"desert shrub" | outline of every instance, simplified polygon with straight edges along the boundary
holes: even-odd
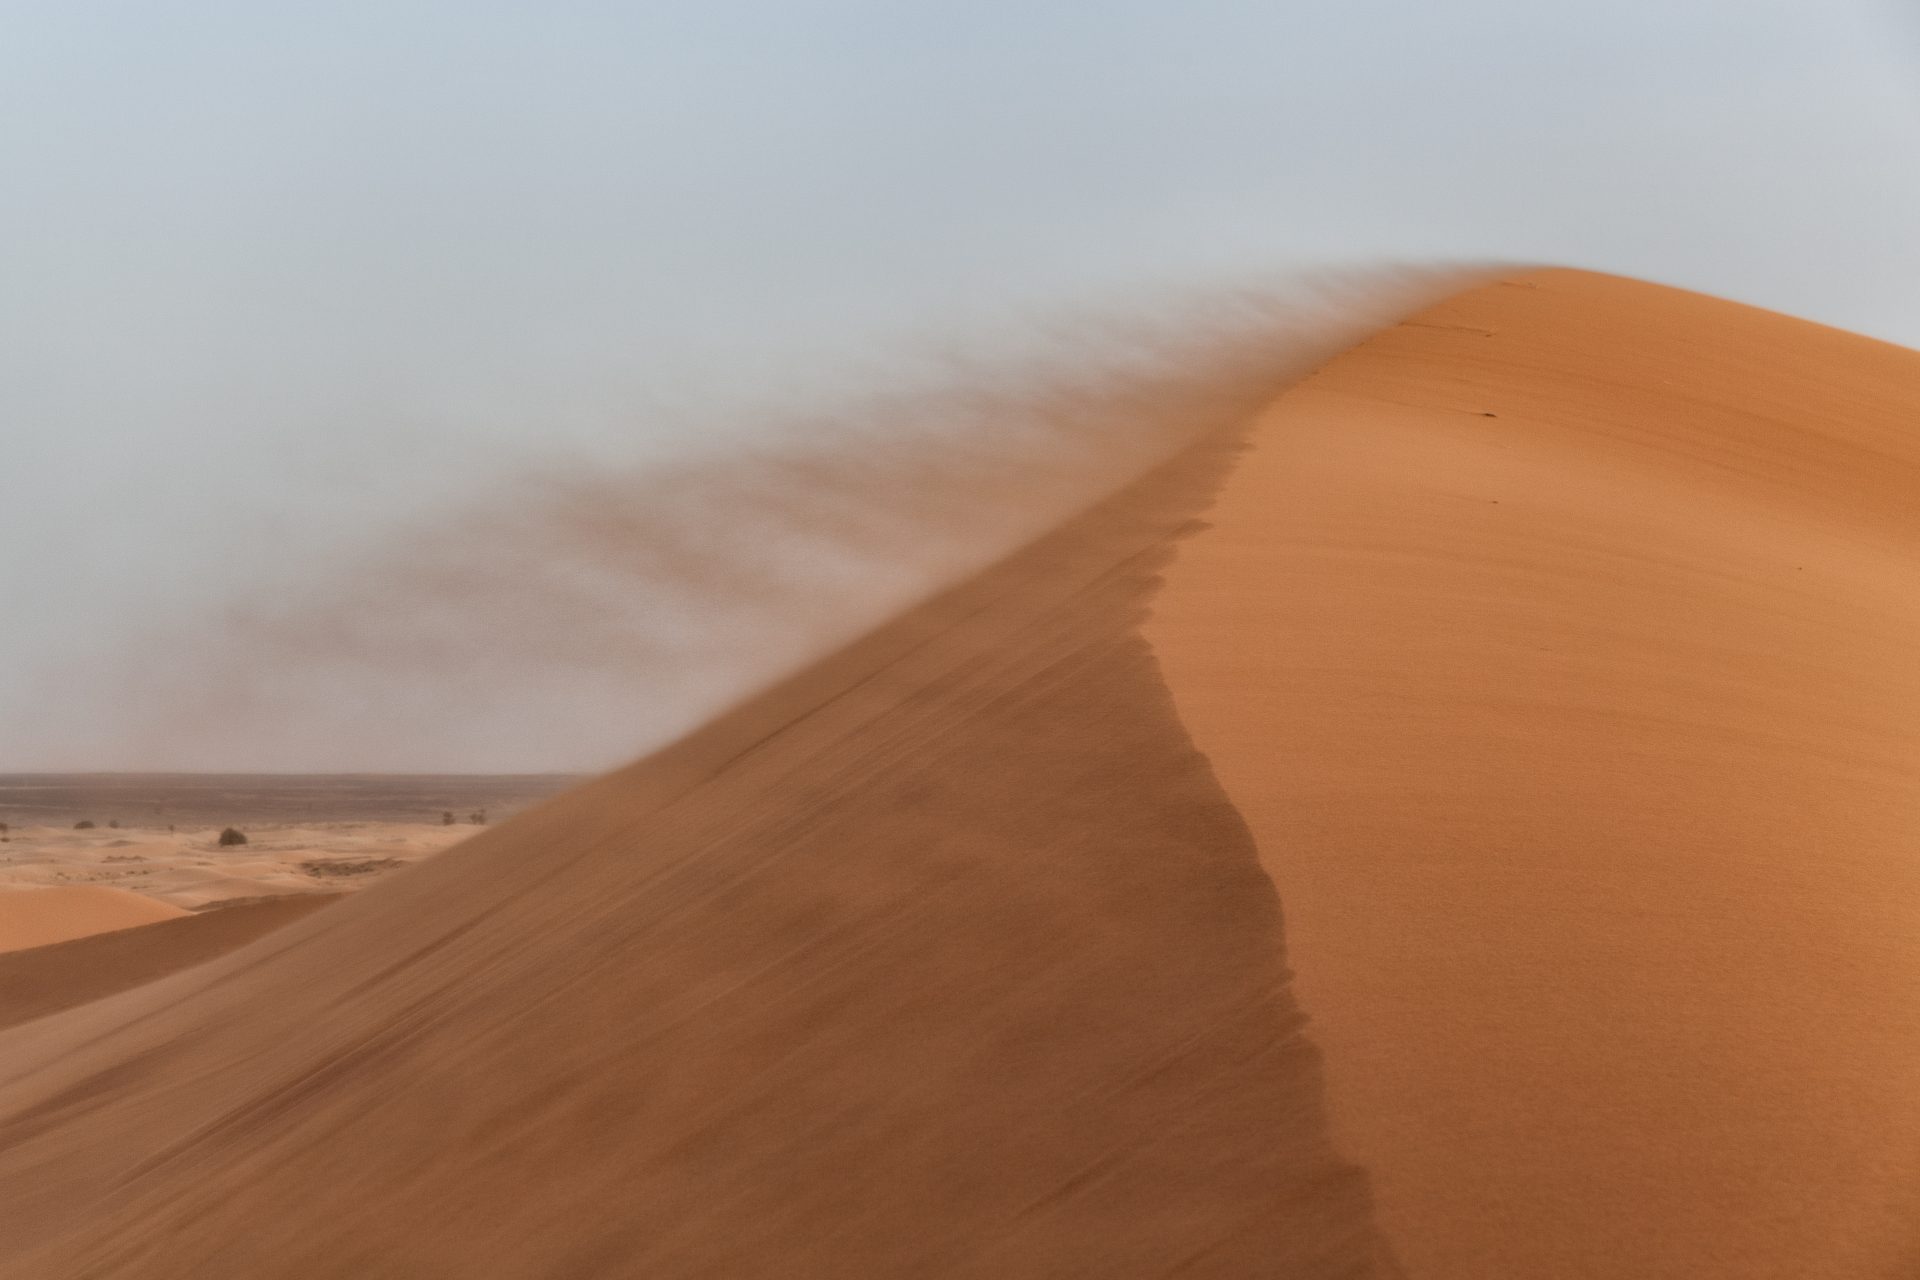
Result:
[[[111,829],[118,829],[121,824],[116,818],[109,821],[108,826]]]
[[[74,829],[79,830],[86,830],[95,829],[96,825],[92,820],[82,820],[74,823]]]
[[[234,826],[223,829],[218,838],[218,845],[222,847],[248,845],[248,837]]]
[[[487,821],[486,811],[483,809],[474,812],[469,815],[469,821],[475,825],[485,825]]]
[[[455,815],[450,811],[444,811],[442,821],[444,825],[455,825]]]

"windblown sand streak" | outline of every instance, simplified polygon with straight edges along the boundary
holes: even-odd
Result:
[[[981,570],[1203,435],[1244,422],[1293,381],[1361,336],[1473,278],[1463,270],[1404,269],[1339,275],[1191,305],[1153,323],[1063,325],[1045,354],[1021,360],[951,357],[885,393],[755,415],[754,442],[636,466],[561,459],[513,474],[451,509],[427,510],[346,563],[296,563],[221,610],[198,610],[173,630],[139,636],[125,659],[124,689],[112,700],[111,749],[133,761],[216,770],[600,770],[696,729],[740,697],[849,642],[943,587]],[[48,712],[42,735],[50,743],[89,733],[87,707],[68,697]]]

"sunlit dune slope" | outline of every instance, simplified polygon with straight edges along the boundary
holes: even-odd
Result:
[[[1136,624],[1173,533],[1206,499],[1230,457],[1218,447],[1194,449],[1092,514],[663,754],[574,792],[212,964],[0,1036],[0,1274],[27,1277],[448,1277],[935,1276],[992,1278],[1379,1274],[1366,1180],[1328,1142],[1314,1054],[1286,985],[1279,905],[1244,827],[1179,727]]]
[[[41,888],[0,888],[0,953],[49,945],[88,935],[153,923],[186,914],[182,909],[124,889],[94,885],[78,885]]]
[[[1247,821],[1284,902],[1295,987],[1325,1058],[1335,1146],[1370,1172],[1385,1236],[1412,1277],[1887,1277],[1920,1274],[1920,354],[1712,299],[1585,273],[1550,271],[1474,289],[1366,342],[1289,393],[1262,419],[1201,535],[1183,545],[1148,630],[1185,723]]]

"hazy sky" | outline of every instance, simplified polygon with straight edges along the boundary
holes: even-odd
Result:
[[[1012,334],[1049,316],[1241,287],[1319,265],[1490,259],[1579,264],[1686,285],[1920,346],[1920,41],[1896,5],[1819,0],[1620,0],[1581,6],[1525,0],[963,2],[523,3],[0,2],[0,770],[38,765],[36,717],[94,692],[46,686],[41,660],[99,644],[151,610],[287,581],[285,563],[374,535],[396,516],[534,458],[723,449],[755,420],[712,408],[858,380],[893,352]]]

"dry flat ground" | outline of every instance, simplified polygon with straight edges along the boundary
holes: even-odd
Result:
[[[0,820],[16,828],[38,826],[67,827],[85,819],[105,828],[112,821],[143,830],[255,823],[296,825],[347,821],[414,824],[436,822],[447,809],[462,817],[483,808],[501,817],[551,795],[582,779],[564,775],[346,775],[150,774],[0,774]]]
[[[16,890],[89,888],[117,890],[122,898],[140,897],[185,910],[214,909],[231,902],[275,895],[326,892],[361,886],[448,847],[480,829],[474,825],[336,822],[311,825],[250,824],[247,845],[221,847],[218,828],[187,828],[175,832],[102,829],[29,828],[13,831],[11,842],[0,846],[0,905]],[[0,951],[15,940],[0,922]]]
[[[477,832],[477,817],[501,818],[565,786],[565,777],[377,777],[186,775],[0,775],[0,811],[9,828],[0,839],[0,1027],[26,1021],[209,960],[346,893],[366,887]],[[230,822],[247,833],[246,845],[221,846],[219,832]],[[221,917],[195,924],[191,916]]]
[[[335,894],[364,886],[474,834],[476,816],[499,819],[575,781],[565,777],[372,777],[201,775],[0,775],[0,819],[10,827],[0,848],[0,953],[281,895]],[[230,824],[248,836],[246,845],[220,846],[219,835]]]
[[[70,1005],[0,1033],[0,1275],[37,1280],[822,1276],[1666,1280],[1906,1278],[1920,1267],[1920,663],[1920,354],[1694,295],[1577,272],[1533,272],[1471,290],[1369,340],[1282,397],[1242,435],[1201,441],[1087,515],[680,742],[212,961],[100,1000],[64,962],[47,971]],[[192,915],[67,946],[187,930]]]

